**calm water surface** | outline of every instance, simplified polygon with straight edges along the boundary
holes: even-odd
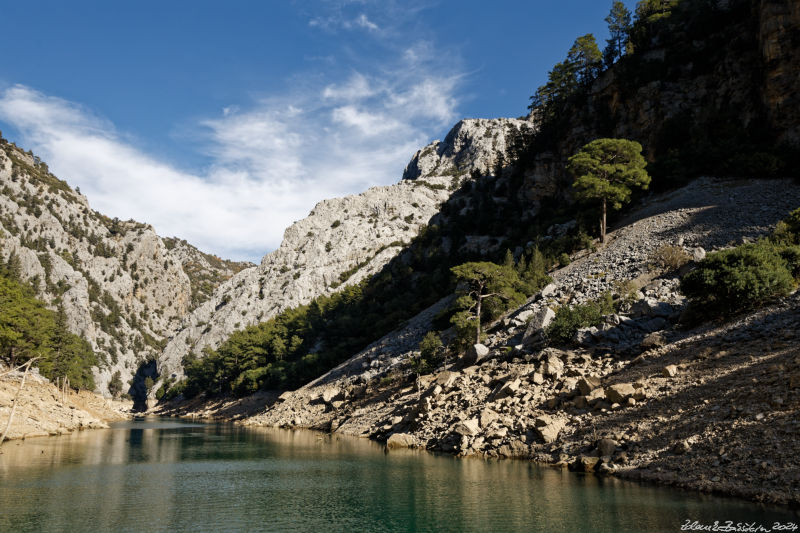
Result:
[[[798,522],[798,515],[790,510],[763,507],[731,499],[718,498],[559,471],[519,461],[464,460],[405,450],[386,454],[380,445],[362,439],[328,436],[313,432],[245,428],[220,424],[200,424],[160,419],[144,419],[115,425],[111,430],[96,430],[67,436],[6,442],[0,455],[0,532],[51,531],[351,531],[490,531],[605,532],[680,531],[687,518],[711,525],[715,520],[741,522]]]

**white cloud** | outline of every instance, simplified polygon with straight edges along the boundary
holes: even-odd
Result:
[[[189,172],[165,163],[133,146],[109,123],[76,104],[18,84],[0,93],[0,119],[20,132],[19,144],[34,149],[58,176],[81,188],[94,208],[108,215],[151,223],[162,236],[177,235],[205,250],[230,258],[259,260],[262,254],[277,247],[287,226],[306,215],[318,200],[360,192],[369,186],[396,182],[413,152],[429,140],[431,134],[455,121],[457,77],[437,74],[416,55],[394,69],[374,76],[354,71],[347,80],[300,91],[296,87],[288,95],[255,102],[248,106],[226,106],[218,116],[201,120],[198,146],[211,156],[212,164],[202,172]]]
[[[354,21],[354,24],[360,27],[367,29],[371,31],[379,31],[380,28],[374,23],[368,19],[365,13],[361,13]]]

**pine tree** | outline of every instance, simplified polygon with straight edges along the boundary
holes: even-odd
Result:
[[[610,37],[607,41],[607,45],[603,53],[604,60],[607,66],[609,66],[622,56],[627,48],[628,36],[632,28],[631,19],[631,13],[621,0],[614,0],[609,14],[605,19],[609,29]]]
[[[580,84],[589,85],[593,80],[597,78],[602,67],[602,54],[592,33],[590,33],[585,35],[578,37],[573,44],[568,53],[567,61],[573,65],[577,76],[577,80]]]
[[[601,229],[601,242],[605,244],[608,204],[614,209],[619,209],[630,200],[632,186],[647,189],[651,180],[645,169],[647,163],[641,154],[642,148],[638,142],[621,139],[603,138],[588,143],[576,154],[569,158],[567,168],[576,178],[573,186],[576,190],[576,196],[579,201],[590,202],[599,200],[602,206]]]
[[[524,300],[524,294],[518,291],[520,285],[520,281],[515,269],[488,262],[469,262],[452,268],[451,271],[462,284],[461,295],[456,302],[456,306],[461,310],[453,316],[451,321],[463,336],[474,330],[477,344],[481,339],[481,322],[484,315],[495,316],[502,312],[511,302],[520,303]]]

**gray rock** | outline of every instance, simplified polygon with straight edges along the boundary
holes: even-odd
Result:
[[[416,440],[414,436],[407,433],[392,433],[389,437],[386,444],[387,448],[391,449],[396,448],[408,448],[416,446]]]
[[[594,390],[601,386],[601,379],[596,376],[587,376],[578,380],[577,387],[581,394],[585,396],[590,394]]]
[[[480,416],[480,426],[484,428],[488,427],[490,424],[499,418],[499,414],[488,408],[486,408],[481,411]]]
[[[628,397],[632,397],[636,392],[636,390],[631,383],[620,383],[605,388],[605,397],[612,403],[622,404],[626,401]]]
[[[662,373],[663,377],[673,377],[677,375],[678,373],[678,369],[676,365],[668,365],[663,368]]]
[[[482,344],[474,344],[468,348],[461,361],[462,365],[465,366],[474,365],[482,361],[487,358],[490,352],[489,348]]]
[[[331,404],[335,401],[340,401],[343,397],[342,392],[339,388],[333,387],[329,387],[324,389],[321,395],[322,401],[327,404]]]
[[[515,395],[519,389],[521,384],[521,379],[515,379],[508,381],[497,388],[496,392],[493,393],[492,398],[493,400],[497,400],[511,396]]]
[[[457,423],[453,428],[453,432],[459,435],[468,437],[477,435],[480,431],[480,421],[476,418],[471,419],[467,420]]]
[[[535,311],[532,316],[523,337],[522,341],[524,345],[529,345],[536,342],[540,339],[543,332],[551,323],[555,316],[555,312],[548,307],[544,307]]]
[[[555,354],[550,354],[547,358],[543,365],[542,372],[545,376],[558,377],[563,373],[564,369],[564,364]]]
[[[543,288],[540,293],[541,297],[545,299],[554,297],[556,295],[558,288],[555,283],[550,283]]]
[[[541,415],[534,420],[534,430],[541,440],[548,444],[556,441],[560,432],[564,429],[565,423],[562,419],[555,418],[548,415]]]

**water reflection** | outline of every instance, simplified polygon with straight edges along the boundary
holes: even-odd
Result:
[[[244,428],[217,424],[209,425],[159,420],[141,420],[101,430],[55,438],[33,439],[4,446],[0,455],[0,531],[228,531],[237,530],[472,531],[678,531],[687,518],[703,521],[723,520],[772,522],[798,520],[791,511],[589,476],[583,476],[516,461],[461,460],[407,449],[385,453],[382,446],[369,441],[310,432]]]

